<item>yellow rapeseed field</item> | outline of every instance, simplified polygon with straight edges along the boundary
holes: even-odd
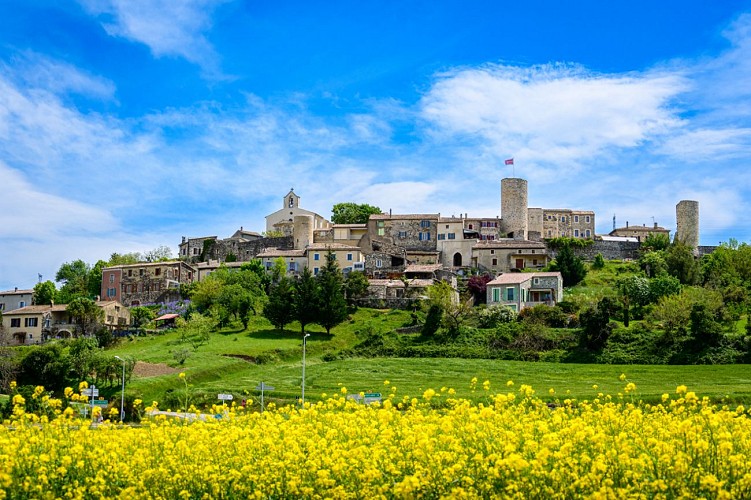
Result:
[[[362,405],[344,399],[347,390],[301,409],[292,406],[245,414],[242,408],[231,408],[227,413],[191,421],[146,416],[139,427],[108,422],[95,426],[74,416],[65,403],[48,398],[41,387],[34,394],[51,412],[53,418],[26,413],[23,397],[16,395],[14,417],[0,427],[0,498],[120,498],[124,499],[333,498],[751,498],[751,422],[745,408],[715,407],[682,386],[655,405],[639,404],[636,384],[625,381],[622,395],[598,395],[590,401],[559,400],[555,405],[541,401],[530,386],[509,384],[496,394],[487,382],[477,387],[478,403],[454,398],[452,389],[428,390],[418,398],[402,396],[386,382],[384,404]],[[65,399],[77,396],[70,390]]]

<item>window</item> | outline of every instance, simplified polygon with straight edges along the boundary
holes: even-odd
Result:
[[[107,291],[107,296],[110,297],[115,297],[116,295],[116,289],[114,288],[108,288]]]
[[[585,218],[585,222],[588,223],[590,223],[590,217],[588,214]]]
[[[25,307],[26,306],[26,302],[24,301],[19,301],[18,307],[21,308]]]
[[[493,258],[492,261],[492,266],[497,266],[498,262],[497,258]]]
[[[320,259],[320,255],[317,253],[315,253],[314,256],[314,261],[319,261]]]
[[[114,273],[110,273],[109,278],[109,283],[114,283]]]
[[[110,315],[108,315],[107,318],[107,323],[112,324],[114,323],[114,316]]]
[[[377,259],[375,265],[376,268],[381,268],[382,266],[382,261],[381,259]]]
[[[316,275],[318,275],[319,271],[319,268],[317,267],[316,266],[313,270],[313,274]]]
[[[473,224],[469,224],[468,227],[469,230],[472,230],[473,228]]]
[[[155,271],[155,276],[160,276],[161,272],[161,268],[156,268]]]
[[[574,217],[574,222],[577,223],[579,222],[579,217],[580,216],[576,215]]]
[[[537,277],[533,278],[533,284],[538,285],[539,283],[539,278],[535,278]]]
[[[515,299],[515,289],[512,287],[507,287],[506,290],[505,296],[505,300],[510,301],[516,300]]]
[[[447,235],[449,240],[451,240],[455,239],[455,233],[448,233],[448,235]]]
[[[199,251],[197,247],[194,247],[193,250],[193,255],[198,255]]]
[[[6,310],[5,309],[5,303],[0,303],[0,311]]]
[[[383,236],[385,233],[385,225],[384,221],[378,221],[377,224],[377,232],[378,236]]]
[[[575,237],[579,237],[579,230],[577,229],[574,230],[574,235]]]
[[[492,248],[490,251],[491,256],[492,255],[494,254],[494,250]]]
[[[144,269],[140,269],[139,272],[139,276],[143,276],[144,274]]]
[[[289,262],[288,270],[291,271],[296,271],[297,269],[297,263],[293,261],[294,262]]]
[[[586,233],[586,236],[587,238],[591,237],[591,233],[589,229],[587,229],[585,235]]]
[[[535,266],[538,264],[538,260],[537,259],[533,259],[532,263],[534,267]]]
[[[405,239],[407,236],[407,232],[405,231],[399,231],[398,233],[398,237],[401,239]]]
[[[132,269],[129,269],[128,272],[128,276],[131,277],[132,277]]]
[[[347,256],[347,261],[352,261],[353,259],[353,255],[352,253],[348,253]]]
[[[429,220],[422,220],[420,223],[420,227],[423,228],[430,228],[431,224]]]
[[[500,289],[498,288],[493,288],[492,291],[492,301],[495,302],[499,302],[500,300]]]
[[[430,233],[428,232],[420,232],[419,235],[419,240],[422,241],[426,241],[430,240]]]
[[[561,222],[565,222],[566,218],[565,216],[561,216]]]
[[[446,239],[446,235],[442,233],[441,233],[437,235],[437,240],[444,240]]]
[[[20,327],[20,318],[12,318],[11,321],[11,327]]]
[[[553,235],[552,234],[551,230],[548,230],[547,234],[549,237]]]

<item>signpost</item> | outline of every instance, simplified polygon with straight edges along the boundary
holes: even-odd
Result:
[[[254,389],[261,391],[261,414],[264,410],[264,391],[271,391],[275,389],[275,388],[262,382]]]
[[[233,400],[233,395],[231,394],[218,394],[218,399],[225,401],[230,400],[230,401]]]
[[[94,384],[90,387],[82,390],[82,394],[91,398],[91,403],[90,401],[91,406],[92,420],[94,417],[94,412],[95,400],[94,398],[99,396],[99,391]]]
[[[364,396],[363,401],[365,404],[369,404],[382,401],[382,397],[381,393],[365,393]]]

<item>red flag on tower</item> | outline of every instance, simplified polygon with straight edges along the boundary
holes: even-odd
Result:
[[[514,165],[514,159],[512,158],[505,160],[505,165]]]

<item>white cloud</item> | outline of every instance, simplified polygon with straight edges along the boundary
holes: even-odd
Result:
[[[216,7],[229,0],[78,0],[88,11],[99,18],[104,28],[111,36],[120,37],[147,45],[155,57],[174,56],[183,58],[202,67],[207,74],[214,77],[218,76],[218,57],[205,35],[211,28],[211,14]]]
[[[571,162],[591,159],[611,148],[633,148],[680,125],[681,121],[669,104],[685,87],[684,79],[674,74],[593,75],[578,67],[553,65],[529,68],[490,65],[476,69],[463,69],[442,75],[421,101],[422,116],[434,126],[438,134],[461,135],[494,152],[497,158],[513,155],[525,162]]]

